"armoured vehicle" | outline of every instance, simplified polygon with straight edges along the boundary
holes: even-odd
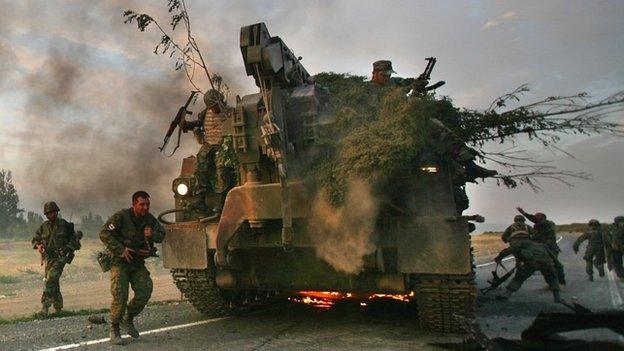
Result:
[[[241,28],[240,46],[246,71],[260,89],[258,93],[239,97],[226,122],[225,134],[231,135],[238,162],[238,185],[228,192],[221,215],[200,216],[189,209],[192,200],[193,175],[196,166],[195,156],[184,159],[179,177],[173,181],[175,204],[175,221],[165,221],[168,233],[163,245],[164,266],[171,270],[175,284],[199,311],[212,316],[224,315],[242,307],[248,302],[270,297],[277,292],[330,291],[360,293],[413,294],[418,307],[420,324],[427,329],[446,332],[462,331],[454,314],[473,319],[476,294],[467,221],[457,212],[454,184],[445,164],[431,157],[420,163],[407,166],[392,183],[398,186],[388,194],[393,204],[381,205],[375,220],[375,248],[364,260],[363,270],[356,274],[347,274],[336,270],[319,257],[310,227],[312,198],[300,177],[306,156],[315,146],[315,141],[333,119],[327,103],[328,92],[313,81],[301,62],[279,37],[271,37],[263,22]],[[218,196],[207,196],[206,202],[218,202]]]

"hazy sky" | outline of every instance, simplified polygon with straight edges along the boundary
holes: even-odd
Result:
[[[56,198],[67,217],[91,210],[107,216],[113,209],[129,205],[129,195],[139,187],[149,191],[158,210],[172,205],[170,186],[183,157],[194,153],[196,146],[190,135],[184,135],[181,150],[172,158],[163,157],[157,150],[169,121],[192,89],[166,56],[151,54],[159,35],[153,29],[140,34],[134,25],[123,24],[121,13],[127,8],[147,12],[167,23],[164,1],[0,1],[0,168],[11,169],[24,208],[40,211],[41,203]],[[390,1],[188,1],[193,28],[212,71],[220,72],[229,84],[234,95],[255,92],[254,81],[245,75],[239,49],[239,27],[264,21],[272,35],[279,35],[296,54],[304,57],[303,63],[310,73],[332,71],[368,75],[374,60],[391,59],[399,76],[417,76],[424,68],[427,55],[439,58],[432,79],[448,82],[437,93],[451,97],[458,106],[484,109],[497,96],[527,82],[532,88],[525,101],[586,91],[597,99],[624,89],[624,1]],[[594,181],[574,181],[575,188],[544,181],[542,193],[533,193],[528,187],[510,191],[490,182],[470,187],[471,212],[483,214],[491,224],[510,222],[517,205],[531,211],[544,211],[556,222],[585,221],[594,217],[604,221],[624,212],[624,140],[602,136],[565,138],[563,148],[578,158],[545,152],[537,145],[525,145],[535,156],[561,168],[592,173]],[[611,118],[623,123],[622,113]]]

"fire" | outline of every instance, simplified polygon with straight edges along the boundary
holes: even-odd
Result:
[[[334,306],[336,302],[350,300],[359,301],[359,305],[363,307],[367,307],[369,302],[373,301],[388,300],[393,300],[403,302],[410,302],[414,296],[414,292],[410,292],[409,294],[384,294],[380,293],[370,294],[358,294],[347,292],[319,291],[298,291],[295,296],[287,298],[290,301],[310,305],[319,308],[328,309]]]

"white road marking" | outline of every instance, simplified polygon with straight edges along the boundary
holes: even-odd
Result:
[[[617,309],[621,308],[624,303],[620,287],[620,283],[618,282],[619,278],[614,275],[613,271],[608,271],[607,274],[608,282],[608,286],[613,306],[613,307]]]
[[[230,318],[228,317],[223,317],[219,318],[215,318],[186,324],[172,326],[141,332],[140,333],[141,336],[179,329],[210,323]],[[38,350],[41,351],[51,351],[64,350],[71,349],[79,347],[93,345],[107,342],[111,339],[107,338],[102,338],[83,342],[64,345]],[[127,335],[122,337],[124,339],[131,338]]]
[[[485,263],[477,265],[476,264],[476,268],[479,268],[495,264],[494,260],[490,262]],[[510,260],[514,260],[515,258],[513,255],[502,260],[504,262],[506,262]],[[563,238],[564,237],[560,236],[559,237],[556,242],[559,243]]]

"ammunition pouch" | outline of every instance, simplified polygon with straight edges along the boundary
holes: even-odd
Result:
[[[112,262],[111,257],[108,251],[101,251],[97,253],[97,260],[99,265],[103,272],[108,272],[111,268]]]

